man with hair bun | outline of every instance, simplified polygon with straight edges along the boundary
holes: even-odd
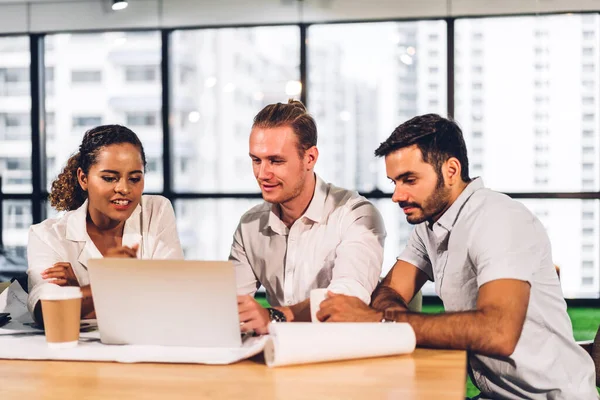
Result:
[[[183,255],[178,236],[175,217],[170,201],[162,196],[143,195],[146,160],[142,144],[136,134],[129,129],[119,125],[104,125],[91,129],[85,133],[78,152],[71,157],[52,185],[50,202],[54,209],[67,212],[58,218],[49,219],[30,227],[28,245],[28,271],[29,291],[28,308],[37,322],[43,324],[39,296],[45,285],[80,286],[83,293],[81,318],[94,318],[95,314],[87,268],[87,260],[91,258],[112,257],[126,257],[148,259],[182,259]]]
[[[265,201],[244,214],[234,235],[230,258],[236,269],[239,313],[242,330],[265,334],[270,321],[310,321],[309,292],[316,288],[327,288],[331,291],[355,296],[368,303],[380,276],[386,232],[381,215],[369,201],[355,192],[343,189],[323,181],[313,170],[318,158],[316,123],[299,100],[291,100],[286,104],[279,103],[268,105],[255,116],[249,140],[249,150],[253,171]],[[261,284],[266,289],[268,302],[274,307],[265,309],[254,300],[253,296]]]

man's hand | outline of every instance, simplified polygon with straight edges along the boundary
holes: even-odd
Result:
[[[52,267],[45,270],[41,273],[43,279],[60,286],[80,286],[77,278],[72,268],[70,263],[66,262],[57,262]]]
[[[268,334],[268,325],[270,322],[270,318],[268,310],[263,307],[252,297],[248,295],[244,295],[242,296],[237,296],[239,318],[242,332],[253,331],[259,334]]]
[[[316,314],[318,319],[323,322],[380,322],[383,317],[383,313],[375,310],[366,305],[365,303],[356,297],[349,296],[328,292],[328,296],[320,305],[320,309]]]
[[[108,258],[110,257],[115,258],[137,258],[137,251],[139,247],[139,244],[134,244],[132,247],[124,246],[117,247],[108,249],[105,257]]]

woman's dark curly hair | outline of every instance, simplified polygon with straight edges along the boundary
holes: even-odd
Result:
[[[69,158],[66,165],[63,170],[53,182],[50,195],[49,196],[51,205],[58,211],[68,211],[77,209],[84,203],[87,197],[87,192],[84,191],[79,184],[77,174],[78,168],[81,168],[86,175],[89,171],[90,167],[96,163],[98,154],[102,148],[113,144],[130,143],[137,147],[140,151],[144,167],[146,167],[146,159],[143,147],[141,142],[135,133],[126,127],[119,125],[103,125],[90,129],[85,133],[78,152]]]

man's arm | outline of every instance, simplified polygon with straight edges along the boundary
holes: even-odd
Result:
[[[392,312],[394,319],[399,322],[409,322],[415,331],[417,342],[420,346],[454,349],[465,349],[481,354],[493,356],[508,356],[513,353],[521,334],[525,319],[529,301],[530,291],[530,286],[528,282],[511,279],[501,279],[484,284],[480,289],[476,311],[446,313],[432,315]]]
[[[239,318],[242,332],[254,331],[259,334],[267,334],[270,321],[269,311],[263,307],[252,297],[248,295],[238,296],[238,304]],[[272,307],[282,312],[285,315],[287,322],[297,321],[310,322],[310,300],[308,299],[295,305],[287,307]]]
[[[386,312],[375,310],[366,306],[359,300],[352,297],[334,294],[323,302],[317,315],[320,320],[330,322],[367,321],[374,322],[379,321],[384,317],[400,322],[408,322],[414,329],[418,345],[428,347],[469,350],[481,354],[492,356],[508,356],[513,353],[521,334],[529,302],[530,286],[528,282],[514,279],[502,279],[489,282],[480,287],[476,310],[472,311],[445,313],[430,315],[393,310]]]
[[[377,284],[380,276],[383,259],[383,250],[386,234],[382,217],[376,208],[369,201],[363,200],[353,206],[351,210],[343,217],[339,228],[342,233],[340,242],[335,249],[335,264],[332,271],[332,277],[328,287],[331,291],[356,296],[368,304],[371,299],[371,295]]]
[[[427,275],[422,271],[413,265],[403,260],[398,260],[393,267],[372,294],[371,305],[374,309],[381,311],[390,308],[408,309],[408,304],[414,296],[422,287],[428,279]]]

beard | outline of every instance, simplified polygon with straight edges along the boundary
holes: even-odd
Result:
[[[445,187],[443,179],[438,178],[438,181],[434,190],[429,197],[424,200],[422,204],[414,202],[398,202],[400,208],[410,207],[414,207],[416,211],[406,216],[407,222],[410,224],[415,225],[432,219],[442,213],[448,207],[450,200],[450,189]]]
[[[264,193],[262,195],[264,200],[273,204],[284,204],[293,200],[301,194],[304,188],[308,174],[303,173],[302,168],[298,173],[299,178],[292,187],[282,188],[283,189],[278,195],[274,196],[270,196]]]

